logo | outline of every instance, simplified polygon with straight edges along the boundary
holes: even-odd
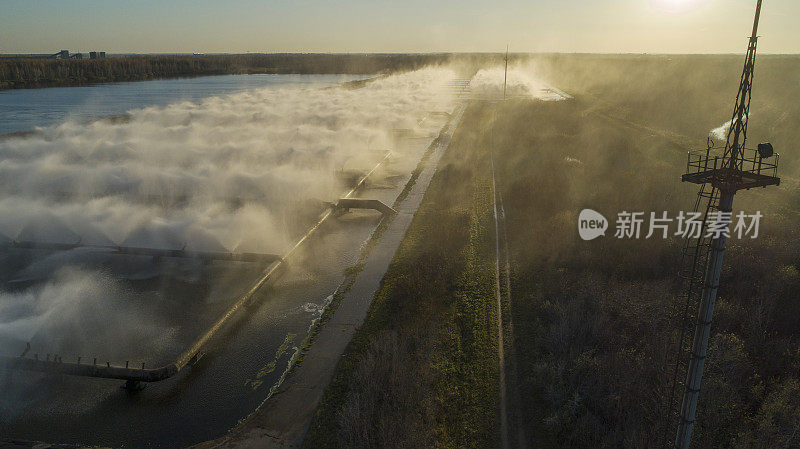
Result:
[[[585,209],[580,212],[579,218],[578,229],[580,236],[583,240],[592,240],[600,236],[604,236],[609,224],[605,217],[601,214],[591,209]]]
[[[689,212],[681,211],[674,218],[669,216],[669,211],[662,211],[659,216],[654,212],[650,212],[648,221],[646,212],[640,211],[635,212],[623,211],[617,214],[614,237],[621,239],[650,239],[651,237],[667,239],[674,236],[691,239],[705,238],[716,239],[735,237],[741,239],[748,237],[754,239],[758,237],[759,233],[760,220],[764,215],[759,211],[749,214],[739,210],[735,215],[729,211],[710,211],[705,215],[698,211]],[[578,222],[578,228],[580,236],[583,240],[591,240],[604,235],[610,224],[603,215],[591,209],[585,209],[580,212]],[[673,232],[671,227],[678,228]]]

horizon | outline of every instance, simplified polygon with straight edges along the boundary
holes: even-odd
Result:
[[[239,0],[231,3],[175,1],[165,4],[149,0],[131,4],[117,0],[106,2],[97,1],[35,2],[9,0],[0,21],[0,54],[40,54],[65,49],[101,51],[116,54],[148,54],[345,53],[349,54],[490,53],[509,44],[513,53],[660,54],[741,54],[746,47],[747,33],[751,26],[754,3],[750,0],[606,0],[595,2],[580,0],[550,4],[540,1],[507,0],[490,6],[474,0],[457,2],[450,0],[429,4],[420,1],[371,3],[364,0],[348,0],[334,4],[312,0],[297,1],[288,4],[272,1]],[[790,0],[770,0],[762,9],[760,54],[800,54],[800,31],[793,22],[800,13],[800,3]]]
[[[506,51],[463,51],[395,52],[331,52],[288,52],[284,51],[264,52],[248,51],[250,52],[107,52],[107,57],[122,56],[236,56],[259,55],[386,55],[504,55]],[[572,52],[543,52],[509,52],[508,56],[545,56],[549,55],[624,56],[742,56],[745,52],[723,52],[686,53],[630,52],[582,52],[578,51]],[[0,53],[0,56],[20,56],[33,55],[37,56],[53,54],[46,51],[37,53],[32,52],[24,53]],[[792,53],[781,53],[759,52],[758,56],[800,56],[800,51]],[[74,50],[62,48],[58,50],[66,50],[73,54],[88,54],[91,50]]]

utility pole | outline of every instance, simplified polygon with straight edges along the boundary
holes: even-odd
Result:
[[[506,98],[507,75],[508,63],[508,44],[505,56],[505,64],[504,81],[503,96],[503,100],[507,99]]]
[[[762,0],[757,0],[756,12],[738,92],[724,150],[719,156],[710,145],[706,150],[689,154],[686,173],[681,180],[703,185],[700,192],[700,198],[707,198],[701,233],[706,233],[709,222],[724,220],[725,215],[729,223],[735,193],[739,190],[779,184],[780,179],[775,176],[777,171],[777,155],[774,163],[762,160],[773,156],[771,144],[758,144],[758,152],[745,148],[757,39],[757,32]],[[715,236],[700,235],[695,245],[687,244],[687,248],[695,247],[691,253],[687,299],[700,292],[700,300],[688,364],[675,441],[675,449],[689,449],[697,410],[705,359],[707,355],[713,312],[719,286],[727,235],[723,232]],[[711,189],[708,194],[706,184],[710,184]],[[684,348],[681,340],[679,348]]]

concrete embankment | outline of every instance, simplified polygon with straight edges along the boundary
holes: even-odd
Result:
[[[297,363],[274,393],[248,418],[224,437],[198,445],[199,449],[229,447],[244,448],[299,447],[311,421],[321,397],[333,374],[340,356],[362,322],[375,292],[407,230],[433,176],[439,160],[446,149],[465,109],[461,104],[454,112],[450,121],[443,129],[438,139],[433,142],[428,155],[423,159],[418,176],[412,178],[404,191],[393,206],[398,213],[379,226],[368,245],[369,250],[359,265],[361,269],[350,283],[346,281],[331,306],[335,308],[314,333],[313,342],[302,356],[302,363]]]

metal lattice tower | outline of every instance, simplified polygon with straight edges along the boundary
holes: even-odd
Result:
[[[773,155],[771,144],[759,144],[757,150],[745,148],[757,42],[757,32],[762,0],[758,0],[752,32],[750,37],[743,70],[725,145],[723,148],[715,148],[710,140],[707,149],[689,152],[686,171],[681,180],[701,185],[693,210],[702,214],[701,232],[697,238],[687,240],[683,255],[683,267],[681,274],[686,282],[685,307],[682,317],[678,342],[679,355],[676,360],[668,413],[666,417],[668,422],[677,418],[674,446],[678,449],[690,448],[692,432],[697,410],[703,370],[709,342],[711,322],[718,289],[727,236],[723,233],[713,238],[708,234],[709,223],[720,213],[731,213],[735,193],[739,190],[779,184],[780,180],[776,175],[778,155]],[[686,366],[686,376],[682,386],[683,394],[678,416],[674,417],[674,395],[679,386],[679,373],[682,366]],[[686,339],[693,320],[694,334],[688,356],[684,356],[688,343]],[[696,315],[691,315],[693,306],[697,307]]]

